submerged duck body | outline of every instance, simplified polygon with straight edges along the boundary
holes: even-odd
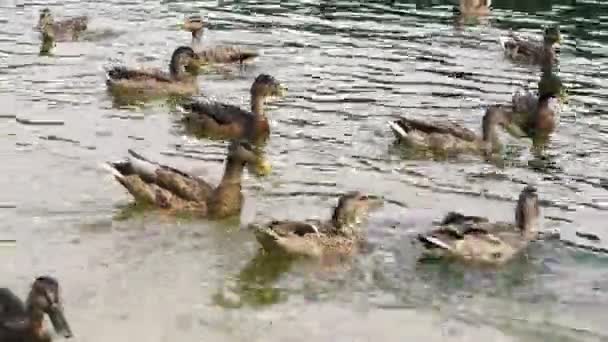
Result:
[[[236,106],[209,100],[199,101],[191,101],[180,106],[184,113],[182,122],[188,130],[200,135],[224,139],[245,139],[256,142],[268,138],[270,128],[265,109],[265,103],[268,98],[285,96],[286,88],[272,76],[265,74],[260,74],[254,81],[250,89],[251,101],[251,111],[244,110]]]
[[[435,151],[440,151],[457,154],[458,153],[468,153],[487,152],[496,150],[500,148],[500,143],[497,136],[496,126],[507,127],[511,122],[511,117],[506,112],[490,107],[484,116],[482,122],[482,136],[479,136],[474,132],[456,123],[447,121],[443,122],[438,121],[434,122],[427,122],[420,120],[404,118],[388,123],[398,142],[410,147],[428,149]]]
[[[68,41],[77,40],[80,34],[86,30],[88,25],[89,20],[87,16],[82,16],[56,21],[48,8],[45,8],[41,10],[37,27],[42,32],[51,35],[55,41]]]
[[[493,222],[481,217],[468,217],[455,213],[450,213],[451,218],[446,217],[440,226],[428,233],[420,234],[418,238],[425,248],[424,257],[452,259],[473,263],[489,265],[501,265],[508,262],[525,248],[529,242],[538,237],[538,222],[540,218],[540,213],[536,188],[527,185],[520,194],[515,211],[515,223],[499,222]]]
[[[258,52],[250,49],[246,49],[234,46],[222,46],[208,47],[206,48],[202,46],[202,40],[204,29],[204,22],[202,17],[198,15],[187,17],[181,28],[192,33],[192,47],[197,54],[201,64],[243,63],[254,59],[259,56]]]
[[[194,95],[198,93],[198,85],[196,81],[196,74],[198,71],[195,52],[189,47],[182,46],[174,50],[170,61],[169,72],[163,72],[159,70],[135,69],[128,68],[124,66],[117,66],[110,69],[107,73],[106,77],[107,79],[106,84],[109,90],[115,95],[128,95],[145,97],[152,96],[185,95],[184,96]]]
[[[243,199],[241,182],[243,169],[246,165],[258,173],[268,173],[269,165],[254,151],[252,146],[248,143],[235,141],[229,146],[227,158],[223,177],[217,187],[212,186],[204,180],[177,169],[148,160],[133,151],[129,151],[130,157],[125,161],[109,163],[116,180],[126,188],[138,204],[151,205],[170,214],[188,213],[200,217],[207,217],[217,219],[239,214],[242,206]]]
[[[58,281],[51,277],[45,276],[40,277],[35,280],[25,303],[20,299],[10,290],[6,288],[0,288],[0,341],[5,342],[49,342],[52,340],[50,335],[44,327],[44,314],[48,315],[55,331],[59,334],[66,338],[72,337],[72,333],[68,323],[64,315],[62,301],[59,290],[59,286]]]
[[[286,220],[276,220],[263,224],[251,224],[250,226],[262,248],[268,252],[276,252],[290,255],[317,258],[322,258],[330,256],[346,256],[354,254],[357,250],[363,235],[361,225],[363,220],[368,216],[369,210],[377,207],[382,203],[379,199],[368,196],[360,192],[350,192],[341,197],[334,211],[331,219],[327,221],[313,220],[298,221]]]
[[[555,46],[561,39],[559,27],[555,26],[553,27],[549,27],[544,30],[543,40],[539,41],[522,38],[511,32],[508,37],[501,37],[500,42],[506,56],[515,61],[533,64],[550,65],[557,63],[557,55]]]

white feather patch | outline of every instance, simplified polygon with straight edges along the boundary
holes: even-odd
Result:
[[[389,121],[387,123],[392,130],[395,134],[402,138],[406,138],[408,135],[399,125],[393,122]]]

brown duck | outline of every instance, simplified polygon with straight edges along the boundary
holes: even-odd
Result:
[[[0,288],[0,341],[5,342],[49,342],[53,339],[44,326],[44,314],[48,315],[55,331],[59,334],[66,338],[72,337],[72,333],[64,314],[58,281],[48,275],[35,279],[25,304],[10,290],[6,288]]]
[[[199,89],[196,80],[196,75],[198,72],[197,58],[192,49],[189,47],[182,46],[175,49],[172,55],[169,66],[169,73],[154,69],[133,69],[122,66],[113,67],[107,73],[106,77],[107,79],[106,84],[111,93],[117,96],[154,97],[158,96],[179,95],[187,96],[197,94]]]
[[[561,39],[560,31],[558,26],[544,28],[543,38],[542,42],[519,37],[510,31],[509,37],[500,37],[500,42],[506,56],[513,60],[532,64],[547,65],[551,65],[557,62],[557,55],[555,45],[559,43]]]
[[[426,149],[433,151],[444,151],[450,153],[462,153],[493,152],[499,150],[501,146],[496,130],[496,126],[501,126],[505,128],[511,124],[511,117],[509,113],[490,106],[487,110],[482,120],[482,136],[479,136],[474,132],[454,122],[426,122],[414,119],[404,118],[388,123],[398,142],[411,147]]]
[[[245,49],[234,46],[219,46],[204,48],[202,45],[202,38],[204,30],[204,22],[202,17],[198,15],[187,17],[182,26],[184,30],[191,32],[192,36],[192,47],[199,57],[199,61],[203,64],[236,63],[241,63],[252,60],[260,55],[257,51]]]
[[[281,97],[285,95],[287,88],[270,75],[260,74],[254,81],[250,89],[251,99],[251,112],[235,106],[210,100],[198,101],[192,101],[181,106],[184,115],[182,121],[188,130],[198,135],[224,139],[240,138],[255,141],[265,140],[269,134],[270,128],[265,109],[265,101],[271,97]]]
[[[529,242],[539,237],[538,224],[540,217],[537,192],[533,186],[526,186],[520,194],[515,210],[515,223],[497,222],[493,223],[485,218],[473,216],[466,216],[456,213],[449,213],[440,226],[428,233],[418,235],[418,239],[426,249],[423,256],[427,257],[453,259],[468,262],[489,265],[500,265],[509,261],[525,248]]]
[[[88,16],[82,16],[56,21],[48,8],[44,8],[40,12],[38,24],[36,28],[42,32],[45,32],[51,35],[55,41],[68,41],[77,40],[80,34],[87,29],[88,23]]]
[[[330,220],[326,221],[311,220],[301,221],[273,221],[263,224],[251,224],[249,228],[253,229],[257,240],[266,251],[283,253],[289,255],[322,258],[334,256],[347,256],[356,252],[363,238],[362,221],[366,219],[370,210],[379,207],[382,202],[378,198],[374,198],[357,191],[341,196]]]
[[[243,198],[241,185],[243,169],[246,165],[257,174],[264,174],[269,172],[269,164],[264,160],[260,156],[249,143],[233,141],[229,146],[223,177],[217,187],[213,187],[202,179],[179,170],[150,161],[129,149],[129,159],[125,161],[109,163],[111,170],[115,177],[129,192],[135,199],[136,203],[153,206],[170,214],[186,213],[200,217],[207,217],[217,219],[239,214],[241,209]]]

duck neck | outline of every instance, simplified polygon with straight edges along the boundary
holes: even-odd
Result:
[[[193,31],[192,32],[192,39],[191,44],[192,48],[194,51],[198,51],[202,50],[202,40],[204,28],[200,28],[200,29]]]
[[[488,144],[493,147],[500,146],[500,142],[498,138],[496,127],[496,123],[499,116],[505,116],[504,110],[498,107],[494,107],[489,109],[486,113],[482,120],[482,139],[484,143]]]
[[[170,65],[170,74],[173,79],[177,80],[181,80],[185,79],[189,77],[186,70],[184,66],[180,65],[179,66],[178,60],[174,58],[174,59],[171,60]]]
[[[27,308],[29,323],[29,329],[35,336],[40,337],[44,336],[44,312],[36,308],[30,306]]]
[[[265,118],[265,100],[264,96],[255,93],[251,93],[251,110],[255,115],[258,118]]]
[[[225,167],[224,174],[221,181],[221,184],[226,185],[224,184],[240,185],[242,178],[243,170],[246,163],[242,160],[239,159],[232,156],[228,156],[227,161]]]

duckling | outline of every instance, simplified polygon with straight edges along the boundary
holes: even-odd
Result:
[[[538,237],[538,221],[540,217],[537,191],[535,187],[528,185],[521,192],[515,210],[515,223],[497,222],[488,222],[484,220],[444,220],[444,224],[428,233],[419,235],[418,239],[426,249],[423,256],[428,257],[454,259],[474,263],[489,265],[502,265],[509,261],[526,247],[528,243]]]
[[[497,135],[496,128],[497,124],[504,128],[511,124],[511,114],[505,111],[500,110],[496,107],[489,107],[486,112],[482,120],[482,136],[480,137],[472,131],[454,122],[424,122],[420,120],[404,118],[391,122],[387,122],[399,142],[412,147],[416,147],[427,148],[433,151],[444,151],[449,153],[480,152],[488,153],[497,151],[502,147]]]
[[[77,40],[80,34],[87,29],[88,21],[88,16],[81,16],[59,21],[55,21],[50,11],[48,8],[43,8],[40,12],[38,24],[36,28],[43,32],[45,32],[49,35],[56,41],[70,41]]]
[[[258,174],[267,174],[270,170],[270,166],[250,144],[246,142],[233,141],[229,146],[223,177],[217,187],[213,187],[202,179],[179,170],[149,160],[129,149],[130,157],[125,161],[108,163],[117,181],[124,186],[135,199],[136,203],[151,205],[170,214],[188,213],[198,217],[206,217],[217,219],[239,214],[243,200],[241,181],[244,166],[248,166],[251,172]]]
[[[48,315],[55,331],[59,334],[66,338],[72,337],[72,333],[64,314],[59,285],[56,279],[48,276],[37,277],[33,283],[25,304],[10,290],[6,288],[0,288],[0,341],[5,342],[49,342],[53,339],[44,327],[44,314]]]
[[[193,51],[190,47],[182,46],[175,49],[172,55],[169,65],[169,73],[154,69],[132,69],[122,66],[116,66],[109,70],[106,75],[107,79],[106,84],[111,93],[118,96],[128,95],[146,97],[177,95],[181,95],[185,96],[197,94],[199,90],[196,80],[196,75],[198,71],[197,58]]]
[[[196,52],[200,58],[199,61],[204,64],[229,63],[243,63],[259,56],[258,52],[252,50],[248,50],[233,46],[217,46],[209,48],[204,48],[201,41],[203,36],[204,26],[203,18],[198,15],[194,15],[185,19],[182,28],[187,31],[191,32],[192,36],[192,47]]]
[[[542,42],[531,40],[526,40],[517,36],[511,32],[508,37],[500,37],[500,43],[504,50],[506,56],[514,60],[533,64],[550,65],[557,62],[557,57],[554,45],[560,42],[561,38],[558,26],[544,28],[543,40]]]
[[[280,221],[276,220],[263,224],[252,223],[249,227],[253,230],[257,240],[265,251],[283,253],[289,255],[316,258],[322,258],[335,255],[346,256],[355,253],[362,238],[363,232],[361,227],[362,221],[366,219],[371,209],[377,208],[383,203],[380,199],[366,195],[358,191],[353,191],[341,196],[330,220],[326,221],[313,220],[297,221]]]
[[[270,128],[264,107],[267,98],[274,97],[283,97],[288,89],[269,74],[260,74],[254,81],[250,89],[251,99],[251,111],[247,111],[236,106],[208,100],[204,101],[192,101],[181,106],[181,110],[185,113],[182,120],[187,129],[201,135],[224,139],[229,138],[243,138],[252,141],[264,140],[268,137]]]

